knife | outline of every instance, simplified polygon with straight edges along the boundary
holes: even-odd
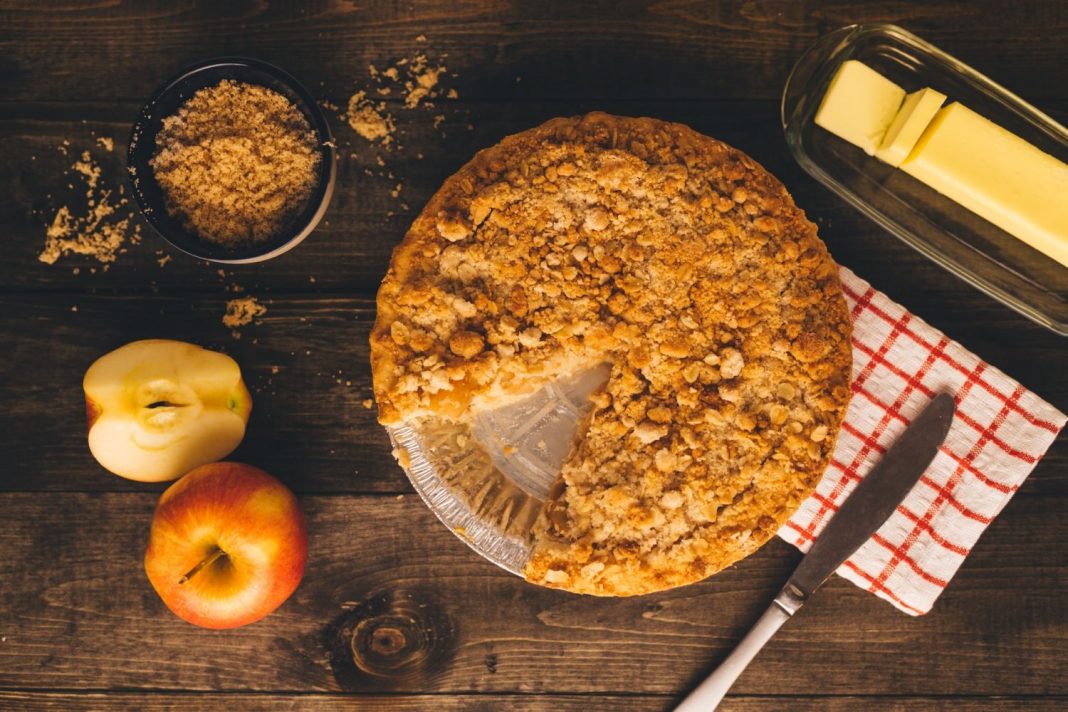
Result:
[[[816,589],[881,527],[920,478],[934,457],[949,431],[955,408],[953,396],[944,393],[935,397],[912,422],[844,502],[768,609],[723,663],[676,708],[676,712],[707,712],[716,708],[736,679],[781,626],[804,604]]]

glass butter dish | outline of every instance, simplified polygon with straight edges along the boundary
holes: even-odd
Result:
[[[781,114],[787,144],[800,165],[815,178],[884,228],[937,263],[1013,309],[1061,335],[1068,335],[1068,268],[901,171],[873,157],[815,124],[814,117],[831,80],[845,60],[858,60],[910,92],[929,87],[947,95],[946,104],[957,101],[1061,161],[1068,162],[1068,129],[978,72],[900,27],[884,24],[845,26],[820,38],[797,62],[788,80],[782,98]],[[1068,194],[1057,208],[1068,211]]]

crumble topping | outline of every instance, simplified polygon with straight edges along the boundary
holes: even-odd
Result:
[[[383,425],[428,417],[468,423],[475,413],[529,393],[556,378],[604,363],[611,364],[608,384],[592,398],[595,407],[531,533],[534,549],[524,574],[532,582],[598,595],[637,595],[697,581],[750,554],[768,540],[813,489],[828,462],[849,396],[850,324],[834,264],[811,224],[778,181],[743,153],[678,124],[597,114],[557,119],[484,150],[441,187],[399,245],[378,294],[378,316],[371,338],[375,398]]]

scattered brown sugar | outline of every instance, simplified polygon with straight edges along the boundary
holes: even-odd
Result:
[[[47,264],[54,264],[63,254],[78,254],[92,256],[105,265],[115,260],[129,234],[130,217],[115,219],[116,207],[108,198],[109,193],[104,197],[84,215],[73,216],[68,206],[60,206],[46,232],[45,249],[39,254],[39,260]],[[135,226],[135,231],[139,231],[139,226]]]
[[[406,94],[405,105],[409,108],[416,108],[424,98],[432,95],[441,75],[447,70],[442,66],[431,68],[425,66],[426,56],[419,55],[424,65],[417,71],[413,71],[411,80],[405,83]]]
[[[135,222],[133,212],[127,209],[128,202],[120,185],[118,198],[113,197],[113,190],[100,185],[102,168],[87,149],[70,167],[70,171],[80,176],[86,185],[84,200],[79,199],[74,205],[64,205],[58,208],[46,230],[45,246],[37,258],[47,264],[53,264],[64,254],[79,254],[93,257],[106,265],[114,261],[126,243],[137,244],[140,240],[140,225]],[[62,155],[67,155],[70,142],[66,139],[59,148]]]
[[[231,329],[231,333],[234,338],[240,338],[239,328],[249,324],[255,319],[266,314],[267,308],[261,304],[252,295],[228,300],[226,310],[222,320],[224,325]]]
[[[275,236],[305,207],[317,181],[321,160],[317,137],[304,116],[287,97],[264,87],[223,79],[218,85],[199,90],[173,115],[164,119],[157,141],[157,152],[150,162],[157,181],[165,193],[168,212],[209,242],[230,247],[263,242]]]
[[[382,69],[372,63],[368,65],[368,73],[371,80],[370,85],[355,92],[348,100],[347,113],[341,116],[358,135],[371,142],[378,142],[387,150],[401,147],[397,145],[397,123],[386,102],[381,97],[396,97],[404,106],[395,105],[404,110],[414,110],[422,108],[432,108],[437,98],[457,99],[459,95],[456,89],[442,87],[443,78],[457,75],[449,73],[444,63],[447,54],[431,60],[426,53],[420,52],[408,57],[403,57]],[[426,37],[421,35],[415,39],[420,43],[426,43]]]
[[[93,200],[92,192],[96,189],[101,173],[101,168],[92,158],[88,151],[82,151],[81,159],[73,164],[71,169],[84,176],[87,186],[87,198],[91,203]]]
[[[375,102],[367,98],[366,92],[361,90],[357,92],[349,99],[348,106],[347,120],[351,128],[364,138],[370,141],[380,140],[384,146],[388,147],[392,143],[395,126],[393,118],[385,109],[385,102]]]

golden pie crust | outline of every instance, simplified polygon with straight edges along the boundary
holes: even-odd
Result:
[[[829,461],[849,396],[851,325],[834,264],[815,230],[778,180],[742,152],[676,123],[598,114],[555,119],[482,151],[440,187],[396,250],[378,294],[378,316],[370,339],[374,389],[383,425],[430,416],[458,421],[532,391],[557,378],[607,361],[612,373],[532,533],[533,551],[524,575],[535,583],[596,595],[638,595],[698,581],[745,557],[768,540],[813,490]]]

